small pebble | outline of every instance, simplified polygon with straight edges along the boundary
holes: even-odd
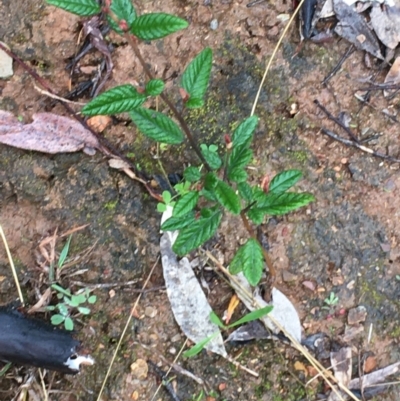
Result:
[[[350,325],[354,325],[365,321],[367,314],[366,308],[361,305],[356,308],[353,308],[349,310],[348,319],[348,324]]]
[[[175,347],[171,347],[168,351],[170,354],[174,355],[178,352],[177,351]]]
[[[176,335],[171,338],[171,342],[176,342],[180,341],[181,337],[181,336],[182,335],[178,334]]]
[[[215,30],[218,28],[218,21],[217,19],[213,19],[210,24],[210,29]]]
[[[298,277],[298,276],[286,270],[283,270],[282,273],[282,280],[285,282],[293,282],[297,281]]]
[[[130,367],[131,371],[133,377],[137,379],[142,380],[146,379],[148,372],[148,366],[145,360],[141,359],[137,359],[134,363],[132,363]]]
[[[157,310],[154,308],[150,306],[146,307],[145,311],[145,315],[148,317],[153,318],[157,315]]]

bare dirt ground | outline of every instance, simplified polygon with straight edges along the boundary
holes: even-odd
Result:
[[[399,150],[399,125],[382,115],[382,109],[398,110],[398,97],[388,102],[379,92],[372,95],[371,106],[362,107],[353,94],[373,72],[365,66],[362,52],[354,52],[326,87],[320,83],[345,52],[349,44],[337,38],[327,46],[306,43],[297,55],[298,32],[294,27],[283,44],[262,92],[257,112],[261,120],[254,144],[255,154],[250,175],[254,181],[288,168],[299,168],[305,174],[299,188],[312,192],[317,200],[307,208],[279,219],[272,219],[263,227],[279,277],[278,287],[290,297],[299,312],[306,335],[323,331],[334,341],[343,342],[347,310],[362,305],[366,307],[367,317],[360,335],[351,342],[360,355],[374,354],[379,368],[399,360],[399,322],[400,226],[399,212],[400,178],[397,164],[389,163],[328,139],[319,132],[321,126],[338,131],[312,103],[316,98],[334,114],[345,111],[352,116],[351,126],[357,133],[380,134],[369,147],[395,155]],[[98,299],[91,315],[77,323],[77,335],[92,352],[97,365],[85,368],[77,377],[47,374],[46,382],[51,383],[50,400],[95,400],[122,329],[144,279],[157,259],[159,247],[159,216],[155,203],[137,183],[109,168],[106,159],[100,155],[92,157],[78,153],[52,156],[15,149],[0,145],[0,223],[4,228],[29,304],[37,302],[34,289],[42,274],[38,268],[38,244],[58,227],[59,233],[83,224],[90,225],[72,238],[71,255],[82,255],[95,243],[94,252],[77,259],[73,270],[88,269],[77,277],[65,277],[63,284],[68,286],[75,279],[89,284],[121,283],[138,278],[136,286],[95,290]],[[159,76],[171,77],[167,87],[172,88],[187,63],[206,45],[214,50],[211,87],[204,110],[186,116],[197,136],[209,142],[221,140],[233,123],[249,115],[264,67],[284,27],[277,17],[291,11],[289,2],[279,1],[246,9],[246,1],[212,0],[207,7],[202,1],[135,1],[138,12],[162,11],[176,14],[190,21],[189,29],[163,40],[141,45],[144,55]],[[315,382],[307,389],[304,384],[311,378],[295,366],[304,359],[289,347],[278,343],[261,341],[240,346],[230,346],[231,356],[261,374],[256,380],[221,358],[204,353],[190,360],[179,360],[180,364],[206,382],[212,400],[315,400],[317,393],[324,393],[323,385]],[[80,27],[80,18],[44,4],[41,0],[3,0],[0,4],[0,39],[51,83],[52,89],[62,96],[68,92],[69,75],[65,70],[67,59],[75,54]],[[153,361],[165,371],[186,339],[173,319],[165,290],[145,293],[139,305],[139,317],[129,329],[105,390],[102,400],[151,400],[160,379],[153,369],[143,381],[135,378],[129,366],[139,358]],[[37,91],[27,73],[15,64],[15,73],[12,78],[0,82],[0,107],[29,122],[33,113],[43,111],[65,114],[61,106]],[[122,118],[106,131],[106,137],[122,151],[131,154],[147,173],[158,173],[154,147]],[[125,83],[143,82],[142,70],[126,43],[115,34],[108,36],[114,44],[114,71],[105,88]],[[14,367],[0,382],[2,400],[15,400],[21,386],[34,369]],[[17,296],[4,249],[0,246],[0,304],[14,301]],[[225,309],[232,293],[227,285],[213,276],[209,277],[210,298],[219,314]],[[234,222],[225,221],[223,234],[217,238],[227,263],[240,240]],[[170,380],[181,400],[194,400],[203,388],[187,377],[176,374]],[[162,156],[162,162],[168,173],[182,172],[183,163],[194,156],[181,150],[169,149]],[[340,299],[330,316],[321,306],[332,290]],[[163,287],[162,271],[159,265],[148,284],[150,288]],[[399,387],[378,397],[382,401],[398,400]],[[82,61],[82,65],[96,65],[100,56],[91,54]],[[171,397],[162,389],[155,399],[168,401]],[[293,104],[299,111],[293,118],[290,113]],[[219,21],[216,30],[209,27],[213,20]],[[368,332],[372,326],[372,341],[367,343]]]

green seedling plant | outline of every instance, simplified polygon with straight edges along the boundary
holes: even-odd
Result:
[[[89,315],[91,311],[89,307],[82,305],[94,304],[98,298],[94,295],[90,295],[90,291],[86,288],[83,293],[73,294],[71,292],[56,284],[52,284],[51,288],[57,291],[58,304],[54,305],[50,305],[46,307],[46,310],[51,311],[57,311],[57,313],[51,316],[51,323],[56,326],[62,324],[66,330],[71,331],[74,329],[74,322],[72,316],[73,312],[76,311],[84,315]]]
[[[328,297],[324,299],[324,306],[322,306],[322,309],[330,311],[329,312],[329,317],[334,313],[335,309],[335,308],[338,304],[339,300],[338,296],[332,291]]]
[[[62,324],[66,330],[71,331],[74,329],[74,323],[72,317],[73,312],[76,311],[84,315],[90,314],[90,309],[84,304],[94,304],[98,298],[94,295],[90,295],[90,291],[86,288],[84,291],[77,294],[73,294],[56,283],[52,283],[51,288],[57,292],[58,303],[55,305],[49,305],[44,309],[51,312],[58,311],[51,316],[51,323],[56,326]],[[58,278],[68,257],[72,235],[70,235],[60,254],[57,263],[57,276]],[[50,268],[50,281],[54,281],[54,264]]]
[[[224,324],[215,312],[211,312],[210,316],[210,320],[215,324],[223,331],[227,330],[246,323],[259,319],[272,311],[273,306],[269,306],[262,308],[258,309],[247,314],[240,319],[233,323],[228,325]],[[200,353],[206,346],[209,342],[213,340],[216,336],[220,334],[219,330],[214,333],[200,341],[195,345],[188,350],[183,353],[183,357],[192,357]]]
[[[250,236],[238,249],[230,264],[231,274],[242,272],[250,284],[254,286],[259,283],[266,263],[272,277],[276,274],[269,258],[257,239],[254,228],[263,223],[267,217],[286,214],[310,203],[314,198],[311,194],[288,191],[303,177],[299,170],[287,170],[276,175],[266,188],[250,184],[247,169],[253,158],[251,146],[258,123],[258,116],[252,116],[240,121],[234,131],[225,137],[225,147],[219,148],[214,144],[198,144],[183,116],[185,109],[202,108],[212,69],[212,50],[206,47],[187,65],[180,79],[179,89],[183,102],[183,112],[179,111],[164,91],[166,86],[163,81],[154,77],[140,51],[140,42],[157,40],[186,28],[189,23],[178,16],[164,13],[150,13],[139,15],[130,0],[107,0],[103,8],[94,0],[46,0],[50,4],[81,16],[105,15],[112,29],[125,38],[141,64],[148,80],[142,89],[129,84],[117,86],[99,95],[83,107],[82,114],[86,116],[111,115],[128,112],[132,121],[140,132],[149,138],[161,144],[180,145],[186,138],[199,160],[199,166],[190,166],[183,171],[184,181],[175,188],[177,194],[163,192],[164,204],[157,207],[160,212],[165,211],[167,205],[173,206],[172,216],[162,224],[162,231],[180,230],[172,249],[177,255],[183,256],[198,248],[215,235],[225,214],[232,214],[240,217]],[[144,106],[145,102],[156,96],[162,100],[172,117],[154,109]]]

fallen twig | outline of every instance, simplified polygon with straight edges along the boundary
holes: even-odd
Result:
[[[322,85],[326,85],[340,69],[343,64],[348,57],[354,52],[355,48],[355,47],[352,43],[350,46],[342,57],[336,65],[331,71],[324,79],[322,82]]]

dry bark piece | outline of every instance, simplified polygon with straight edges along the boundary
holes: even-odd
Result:
[[[79,355],[80,342],[74,339],[70,332],[58,329],[40,320],[29,318],[16,310],[8,306],[0,307],[0,360],[18,364],[38,367],[70,374],[78,374],[81,364],[92,365],[95,361],[89,356]]]
[[[50,113],[39,113],[33,115],[33,122],[28,124],[24,124],[18,121],[13,114],[0,110],[0,143],[26,150],[37,151],[51,154],[75,152],[82,150],[91,156],[95,153],[95,149],[99,149],[100,145],[96,137],[75,120]]]

